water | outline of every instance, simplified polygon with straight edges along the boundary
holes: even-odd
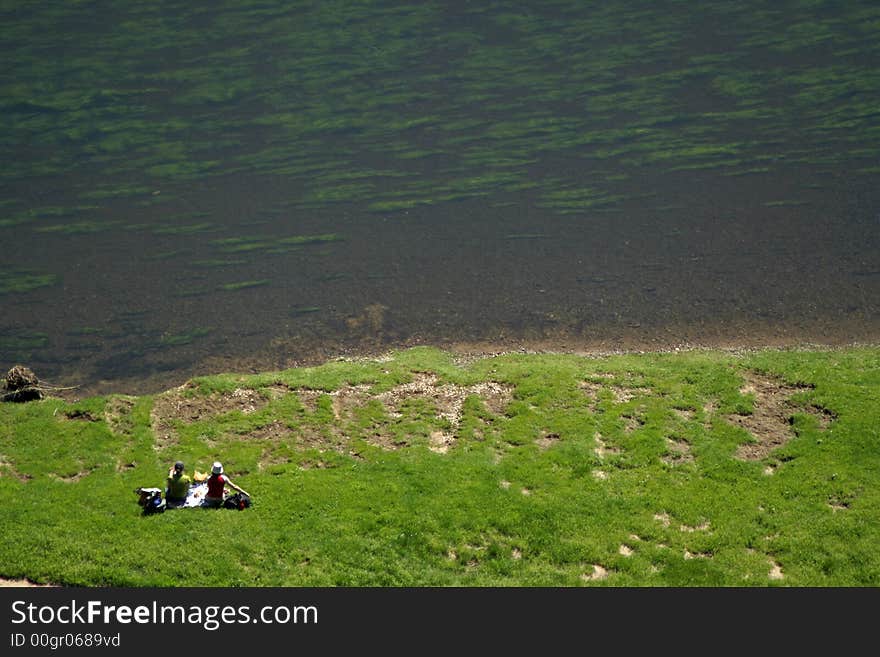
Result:
[[[472,348],[661,348],[684,344],[836,344],[877,340],[880,333],[880,9],[874,2],[704,2],[560,2],[479,3],[309,2],[4,3],[0,108],[4,126],[0,143],[0,366],[26,363],[44,379],[88,392],[139,392],[164,389],[198,373],[277,368],[413,344],[468,345]]]

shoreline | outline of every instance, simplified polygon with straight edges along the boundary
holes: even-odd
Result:
[[[76,386],[58,396],[67,399],[80,399],[93,396],[158,394],[176,387],[196,377],[229,373],[256,374],[302,367],[312,367],[333,361],[382,359],[393,352],[418,347],[430,347],[451,353],[458,363],[464,364],[484,358],[516,353],[531,354],[565,354],[595,358],[628,354],[677,353],[692,351],[715,351],[741,353],[764,350],[794,350],[821,351],[880,346],[880,335],[875,330],[852,334],[820,332],[822,334],[758,330],[734,335],[718,332],[673,331],[642,333],[632,330],[614,337],[600,336],[588,337],[562,334],[529,337],[525,336],[499,335],[489,338],[466,340],[425,340],[417,338],[387,342],[375,339],[338,342],[289,339],[262,352],[248,355],[220,354],[197,359],[191,366],[171,372],[161,372],[146,376],[86,381],[63,383]]]

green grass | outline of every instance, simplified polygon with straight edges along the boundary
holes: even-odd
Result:
[[[877,586],[880,582],[880,406],[880,348],[730,352],[705,351],[599,357],[509,354],[458,364],[450,353],[418,347],[375,360],[335,360],[321,366],[252,375],[229,374],[196,378],[183,388],[145,397],[110,396],[66,402],[56,398],[0,406],[0,566],[0,576],[84,586],[793,586]],[[235,481],[253,494],[254,506],[245,512],[190,509],[143,517],[133,490],[139,486],[162,486],[168,465],[179,458],[201,473],[219,458]],[[743,386],[755,378],[780,384],[778,412],[768,428],[784,443],[751,461],[737,451],[761,438],[730,419],[763,418],[770,398]]]

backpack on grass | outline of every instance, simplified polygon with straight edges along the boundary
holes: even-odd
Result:
[[[236,493],[224,499],[223,506],[224,508],[229,509],[243,510],[251,506],[251,501],[248,495],[241,493]]]
[[[165,512],[166,507],[166,503],[162,496],[162,491],[158,488],[150,488],[140,487],[134,491],[139,497],[138,503],[143,509],[143,514],[148,515]]]

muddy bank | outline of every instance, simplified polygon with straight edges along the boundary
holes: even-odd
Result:
[[[279,338],[243,354],[236,351],[193,358],[191,363],[168,369],[158,360],[153,371],[142,371],[106,379],[85,367],[79,371],[65,371],[55,379],[67,386],[76,385],[75,389],[58,393],[64,398],[79,398],[107,394],[155,394],[180,385],[192,377],[230,372],[253,373],[319,365],[331,360],[380,357],[390,351],[418,346],[433,346],[454,353],[462,362],[505,353],[567,353],[579,355],[598,356],[626,353],[661,352],[707,349],[734,351],[762,349],[827,349],[880,344],[880,329],[867,323],[840,322],[808,327],[788,327],[784,325],[729,322],[717,325],[648,327],[630,326],[589,335],[547,331],[542,334],[514,334],[503,332],[481,339],[427,339],[417,336],[407,339],[389,340],[368,336],[357,339],[330,339],[308,335]]]

